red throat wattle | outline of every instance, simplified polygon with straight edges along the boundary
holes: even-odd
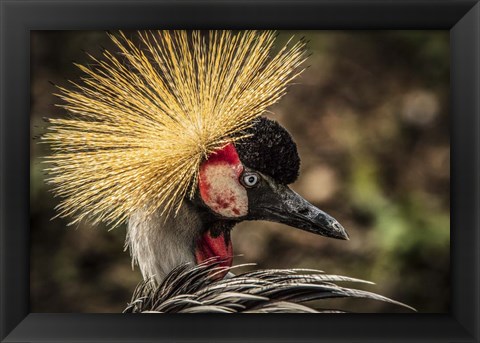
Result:
[[[225,224],[224,219],[237,219],[247,215],[248,211],[248,199],[246,190],[240,183],[239,178],[243,172],[244,168],[240,160],[235,147],[233,143],[229,143],[221,149],[211,154],[206,161],[204,161],[200,167],[199,178],[199,189],[201,198],[206,206],[215,214],[219,217],[217,222],[212,224],[212,227],[202,235],[196,243],[195,252],[196,263],[201,263],[207,260],[215,257],[221,259],[220,267],[231,267],[233,260],[233,250],[230,235],[230,231],[231,227],[221,227]],[[227,271],[215,273],[214,278],[223,278],[227,272]]]
[[[231,267],[233,260],[233,249],[229,230],[221,231],[220,235],[212,235],[212,231],[208,230],[202,235],[197,243],[195,251],[195,256],[197,264],[201,263],[206,260],[211,258],[216,257],[222,260],[219,266],[222,267]],[[213,277],[215,279],[221,279],[227,274],[227,270],[216,273]]]

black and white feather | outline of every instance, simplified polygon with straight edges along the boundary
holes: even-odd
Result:
[[[124,313],[303,313],[321,313],[344,312],[337,310],[312,308],[304,304],[309,301],[333,298],[363,298],[386,302],[415,310],[409,306],[383,296],[367,291],[340,286],[336,283],[345,282],[373,284],[371,282],[343,276],[325,274],[321,271],[309,269],[268,269],[249,272],[236,275],[215,281],[215,273],[247,265],[242,265],[230,268],[219,266],[221,261],[208,260],[203,263],[192,267],[190,264],[183,264],[174,269],[158,287],[153,281],[144,281],[138,285]]]

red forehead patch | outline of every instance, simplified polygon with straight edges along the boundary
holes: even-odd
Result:
[[[232,142],[228,144],[223,148],[213,153],[209,156],[207,161],[203,164],[226,163],[232,165],[232,166],[241,165],[241,163],[237,152],[235,147]]]
[[[243,166],[241,163],[234,145],[230,143],[223,148],[212,154],[200,167],[199,188],[201,196],[206,205],[215,212],[225,217],[238,217],[245,216],[248,212],[248,200],[246,190],[239,182],[239,178],[243,171]]]

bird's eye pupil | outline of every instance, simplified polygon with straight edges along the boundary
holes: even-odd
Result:
[[[246,174],[248,175],[244,175],[243,180],[244,185],[247,187],[251,187],[255,186],[258,182],[259,179],[257,175],[253,174]]]

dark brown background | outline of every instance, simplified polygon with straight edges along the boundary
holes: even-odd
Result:
[[[292,187],[317,206],[336,217],[348,230],[351,238],[348,242],[331,240],[278,224],[259,222],[243,223],[234,229],[233,240],[235,252],[244,256],[236,258],[236,263],[255,262],[261,267],[307,267],[374,281],[377,285],[364,287],[416,307],[421,312],[447,312],[450,301],[449,247],[450,237],[449,193],[450,165],[448,98],[449,94],[449,31],[310,31],[306,32],[280,32],[279,45],[293,34],[307,37],[312,55],[306,63],[310,66],[282,100],[272,108],[273,116],[289,130],[297,143],[302,161],[301,176]],[[118,312],[123,309],[140,277],[138,269],[132,271],[128,252],[123,251],[125,227],[108,232],[106,227],[67,227],[68,220],[52,219],[57,200],[53,198],[43,180],[41,158],[49,152],[33,138],[31,148],[31,312]],[[57,101],[51,94],[56,90],[48,81],[62,85],[81,76],[71,61],[87,62],[83,49],[97,56],[102,47],[112,48],[105,32],[32,32],[31,59],[31,129],[32,138],[44,131],[42,117],[59,116],[63,113],[52,105]],[[365,312],[400,312],[397,307],[377,302],[358,300],[338,300],[333,304],[349,310]]]

